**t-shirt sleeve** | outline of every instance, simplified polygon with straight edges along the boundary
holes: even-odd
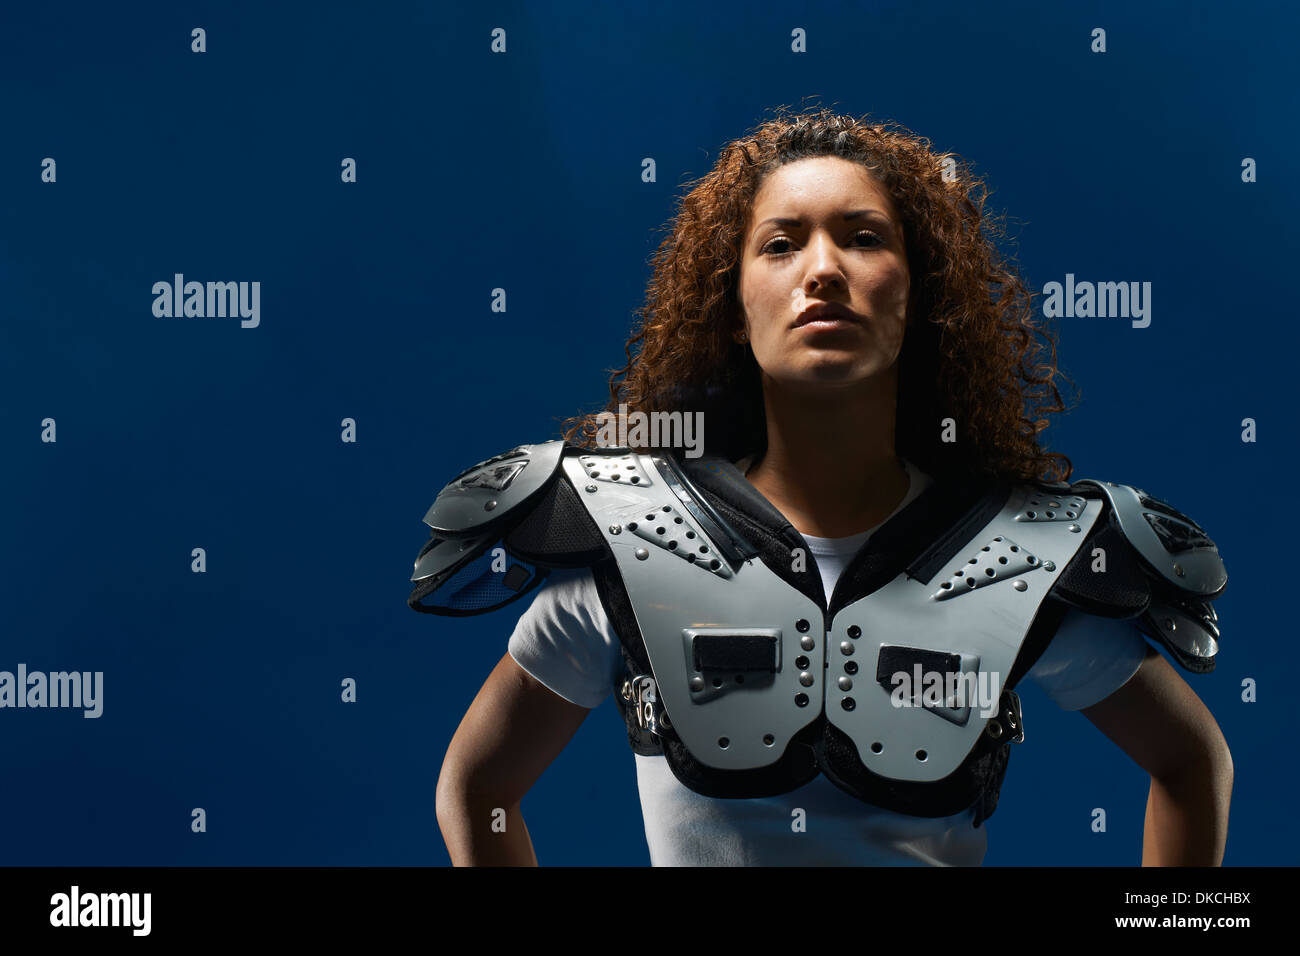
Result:
[[[1146,655],[1148,646],[1146,639],[1137,628],[1136,619],[1107,619],[1071,607],[1065,615],[1059,629],[1046,650],[1026,675],[1036,683],[1065,711],[1078,711],[1099,702],[1123,686],[1137,671]]]
[[[572,703],[591,709],[599,705],[610,692],[623,666],[619,639],[605,613],[589,568],[555,569],[542,584],[529,607],[520,618],[509,640],[508,651],[519,666],[555,693]]]

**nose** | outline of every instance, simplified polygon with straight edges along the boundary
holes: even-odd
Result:
[[[842,285],[843,279],[839,261],[839,251],[832,237],[824,233],[820,232],[811,237],[807,248],[806,267],[802,288],[809,292],[814,289]]]

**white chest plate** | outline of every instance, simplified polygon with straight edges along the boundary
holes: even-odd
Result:
[[[660,700],[673,728],[696,759],[707,766],[735,770],[763,767],[777,761],[794,735],[822,715],[853,740],[863,763],[874,772],[897,780],[936,781],[954,772],[974,746],[996,708],[1009,671],[1046,595],[1102,513],[1102,503],[1075,496],[1056,497],[1028,486],[1017,486],[1006,505],[928,585],[903,574],[840,611],[827,623],[820,607],[754,557],[733,572],[647,455],[621,457],[566,456],[561,465],[611,547],[647,648]]]

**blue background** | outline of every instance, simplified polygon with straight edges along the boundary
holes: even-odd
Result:
[[[428,504],[455,472],[520,443],[553,439],[564,416],[603,407],[648,275],[648,261],[682,191],[773,106],[809,101],[902,124],[971,161],[1011,220],[1009,245],[1032,289],[1051,281],[1151,281],[1153,320],[1145,330],[1121,319],[1059,319],[1061,365],[1079,384],[1083,404],[1046,433],[1084,476],[1133,483],[1189,512],[1216,540],[1230,570],[1218,671],[1184,676],[1217,717],[1237,769],[1225,865],[1296,863],[1291,650],[1289,494],[1296,349],[1295,12],[1280,4],[805,3],[668,2],[629,4],[314,4],[208,3],[5,5],[0,41],[4,145],[0,155],[0,433],[6,546],[0,550],[0,669],[104,671],[104,716],[87,721],[78,710],[0,710],[0,864],[447,864],[434,813],[434,785],[447,744],[525,606],[464,620],[414,614],[405,603]],[[1015,749],[985,864],[1137,864],[1149,778],[1090,724],[1025,684],[1026,743]],[[606,699],[522,803],[542,864],[647,865],[632,756],[612,700]],[[154,318],[152,284],[179,272],[194,281],[261,281],[261,321]],[[340,182],[342,158],[357,158],[358,183]],[[207,53],[190,53],[192,27],[207,29]],[[1091,808],[1108,809],[1108,832],[1091,832]],[[1108,53],[1090,53],[1092,28],[1107,30]],[[339,702],[344,677],[357,679],[358,703]],[[191,573],[191,548],[207,549],[207,573]],[[190,832],[191,808],[207,810],[207,833]],[[57,159],[58,183],[40,182],[43,158]],[[58,443],[40,441],[43,418],[58,420]],[[790,52],[794,27],[808,31],[808,53]],[[1245,677],[1259,681],[1257,704],[1239,699]],[[494,27],[507,30],[507,53],[489,51]],[[356,419],[358,442],[340,442],[342,419]],[[1240,181],[1246,156],[1258,161],[1258,183]],[[645,156],[657,160],[658,182],[640,181]],[[1258,443],[1241,442],[1245,417],[1258,421]],[[507,289],[508,312],[490,311],[495,287]]]

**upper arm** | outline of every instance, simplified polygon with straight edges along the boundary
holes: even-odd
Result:
[[[565,700],[523,670],[508,653],[501,658],[474,699],[452,739],[439,776],[437,797],[440,804],[455,794],[491,797],[505,806],[517,803],[567,744],[591,710]]]
[[[1173,668],[1155,649],[1148,647],[1146,656],[1135,674],[1119,689],[1101,701],[1079,711],[1140,766],[1155,778],[1169,778],[1188,767],[1212,764],[1231,768],[1231,755],[1220,728],[1205,705]]]

